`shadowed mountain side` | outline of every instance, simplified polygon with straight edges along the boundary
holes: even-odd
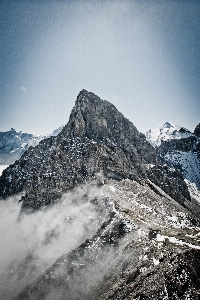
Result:
[[[77,184],[99,177],[98,173],[101,173],[100,180],[111,178],[119,180],[127,178],[136,180],[138,182],[143,183],[148,179],[162,189],[173,198],[180,203],[184,205],[186,198],[190,201],[190,196],[182,175],[166,166],[156,153],[155,149],[147,142],[145,136],[139,132],[133,124],[127,119],[109,102],[101,99],[92,93],[83,90],[79,94],[70,116],[69,121],[57,137],[52,137],[42,141],[35,148],[31,147],[27,150],[21,158],[3,172],[0,182],[0,197],[6,197],[24,191],[23,202],[23,207],[36,208],[52,203],[61,196],[63,192],[74,187]]]
[[[194,131],[194,134],[199,137],[200,137],[200,122],[196,127]]]

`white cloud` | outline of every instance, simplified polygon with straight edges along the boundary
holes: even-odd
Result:
[[[93,235],[103,221],[105,216],[105,212],[101,215],[96,206],[89,201],[96,196],[101,201],[100,196],[98,196],[98,189],[86,185],[64,195],[57,204],[51,207],[47,207],[38,211],[33,214],[20,214],[21,204],[16,196],[4,201],[0,201],[0,234],[1,238],[0,257],[0,284],[2,288],[0,290],[0,298],[6,300],[11,299],[49,267],[62,255],[67,253],[78,246],[87,238]]]
[[[27,88],[23,86],[21,86],[21,90],[25,92],[27,92]]]

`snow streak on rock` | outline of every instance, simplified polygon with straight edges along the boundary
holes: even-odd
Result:
[[[179,151],[168,151],[164,156],[165,161],[170,165],[175,167],[176,168],[181,170],[184,177],[186,179],[192,183],[195,183],[196,185],[199,189],[200,191],[200,161],[197,155],[198,154],[191,151],[187,152]]]

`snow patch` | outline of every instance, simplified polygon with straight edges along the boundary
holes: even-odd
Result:
[[[160,263],[158,259],[152,258],[154,265],[155,266],[160,264],[158,263]]]
[[[177,151],[171,151],[167,153],[164,157],[164,160],[171,165],[175,166],[177,168],[181,168],[183,176],[190,182],[196,184],[197,188],[199,188],[200,190],[200,162],[197,156],[197,154],[191,151],[187,152],[179,151],[175,150]]]
[[[115,189],[116,191],[115,187],[111,186],[109,186],[109,189],[113,192],[115,193]]]
[[[181,240],[176,239],[178,238],[166,236],[158,234],[157,233],[157,237],[156,237],[158,242],[164,242],[165,240],[169,240],[169,242],[179,245],[184,246],[188,246],[189,248],[198,249],[200,250],[200,246],[197,246],[190,243],[184,242]]]
[[[186,183],[188,187],[188,188],[191,198],[194,198],[200,205],[200,192],[195,183],[193,183],[186,179],[183,180],[186,182]]]

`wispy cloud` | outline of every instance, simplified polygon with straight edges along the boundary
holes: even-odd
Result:
[[[25,92],[27,92],[27,88],[23,86],[21,86],[21,90]]]
[[[6,300],[11,299],[24,288],[27,284],[31,282],[55,262],[57,258],[75,248],[87,238],[93,235],[104,218],[105,214],[101,215],[94,204],[90,201],[96,196],[101,202],[101,196],[98,196],[98,188],[89,185],[86,185],[64,195],[57,204],[52,207],[41,210],[32,214],[20,214],[21,203],[16,202],[18,198],[14,197],[4,201],[0,201],[0,234],[1,238],[0,257],[0,281],[1,285],[0,294],[0,298]]]

